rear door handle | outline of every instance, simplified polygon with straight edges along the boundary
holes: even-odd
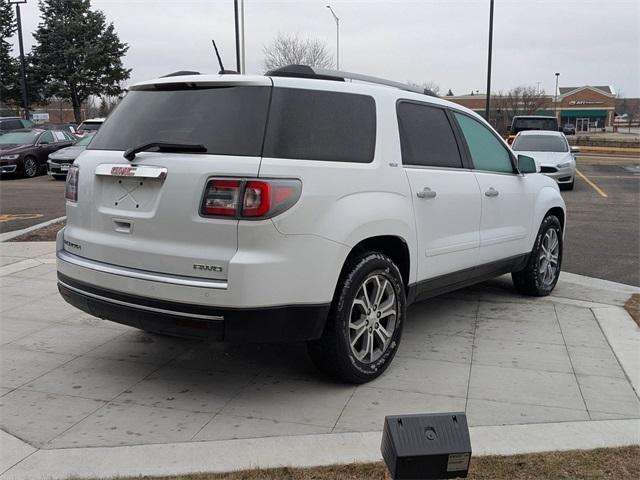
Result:
[[[425,188],[421,191],[417,192],[416,194],[418,198],[434,198],[437,196],[437,192],[432,190],[428,187],[423,187]]]
[[[490,187],[489,190],[485,191],[485,196],[490,197],[496,197],[499,195],[499,191],[495,189],[492,187]]]

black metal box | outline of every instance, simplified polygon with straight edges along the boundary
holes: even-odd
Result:
[[[466,415],[462,413],[446,413],[442,414],[423,414],[392,416],[385,417],[381,449],[382,455],[393,479],[410,480],[467,477],[471,456],[471,447]]]

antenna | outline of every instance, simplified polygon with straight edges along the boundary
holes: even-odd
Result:
[[[220,68],[219,74],[237,74],[237,72],[235,71],[229,70],[225,70],[224,66],[217,47],[215,42],[212,38],[212,42],[216,55]]]

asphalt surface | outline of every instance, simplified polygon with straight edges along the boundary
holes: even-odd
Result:
[[[593,185],[578,177],[573,191],[562,191],[567,207],[568,218],[564,249],[563,270],[576,273],[636,286],[640,286],[640,159],[592,156],[580,156],[578,160],[578,169]]]
[[[64,186],[65,181],[55,180],[47,175],[43,175],[31,179],[4,177],[0,179],[0,233],[18,230],[65,215]]]
[[[581,177],[577,177],[574,190],[562,192],[568,211],[568,222],[565,242],[563,270],[632,285],[640,286],[640,159],[631,157],[583,155],[578,158],[578,169],[590,183]],[[47,175],[31,179],[17,179],[6,178],[0,180],[0,233],[17,230],[65,215],[64,194],[64,182],[50,179]]]

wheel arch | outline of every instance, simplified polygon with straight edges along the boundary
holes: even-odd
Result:
[[[539,228],[544,218],[550,214],[555,214],[560,220],[564,234],[566,223],[566,209],[564,201],[561,196],[557,187],[554,185],[553,187],[549,186],[541,189],[538,194],[535,203],[533,222],[528,241],[528,251],[532,248]]]
[[[411,267],[411,259],[409,247],[407,241],[403,238],[397,235],[378,235],[363,239],[353,246],[344,262],[339,276],[342,278],[346,266],[349,260],[356,256],[369,251],[373,251],[381,253],[391,258],[400,271],[406,292],[410,283]]]

